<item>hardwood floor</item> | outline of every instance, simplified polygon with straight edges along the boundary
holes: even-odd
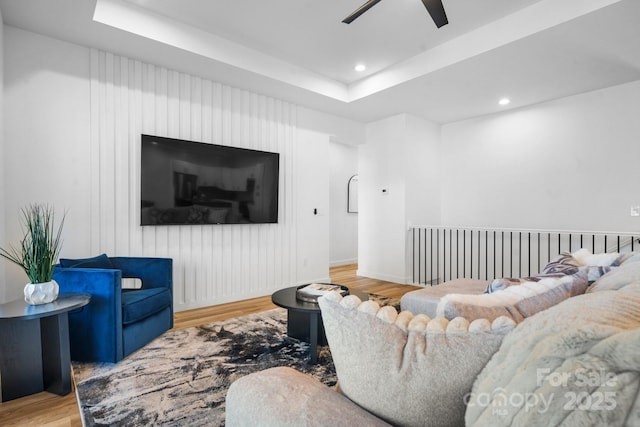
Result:
[[[0,404],[0,426],[7,427],[43,426],[50,427],[78,427],[82,425],[76,399],[75,392],[63,397],[45,392],[40,393]],[[277,307],[271,303],[271,296],[265,296],[257,298],[175,313],[175,328],[178,329],[218,321],[271,309]],[[403,285],[367,278],[356,276],[356,264],[337,267],[332,267],[330,273],[332,282],[341,284],[370,293],[374,293],[398,299],[406,292],[420,288],[415,286]]]

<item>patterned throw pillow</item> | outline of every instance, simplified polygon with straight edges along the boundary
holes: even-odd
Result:
[[[583,264],[575,258],[574,258],[572,254],[567,252],[563,252],[556,257],[556,258],[546,265],[542,272],[544,274],[552,273],[573,274],[577,273],[579,269]]]
[[[505,278],[497,278],[490,282],[486,289],[484,293],[492,293],[498,291],[503,290],[511,286],[519,285],[525,281],[523,278],[513,278],[507,277]]]
[[[502,290],[506,289],[510,286],[519,285],[526,282],[537,282],[545,278],[559,278],[565,275],[561,273],[550,273],[548,274],[541,274],[533,276],[529,276],[520,278],[498,278],[493,280],[487,287],[484,293],[491,293]]]
[[[588,270],[588,280],[592,282],[599,279],[600,277],[616,268],[629,257],[625,254],[621,254],[616,252],[608,253],[602,253],[592,254],[590,250],[583,248],[572,254],[574,258]]]
[[[423,314],[414,316],[408,311],[397,313],[393,307],[386,306],[381,309],[375,301],[362,302],[355,296],[342,297],[336,292],[318,299],[326,334],[335,365],[341,392],[351,400],[366,410],[393,425],[412,426],[464,426],[465,396],[469,392],[476,376],[499,347],[505,334],[513,329],[514,323],[511,319],[501,318],[492,323],[484,318],[473,322],[460,318],[449,321],[442,318],[431,319]]]

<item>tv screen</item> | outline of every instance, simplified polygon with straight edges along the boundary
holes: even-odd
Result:
[[[161,137],[143,134],[141,138],[141,225],[204,224],[242,224],[277,223],[278,212],[279,154],[275,153]]]

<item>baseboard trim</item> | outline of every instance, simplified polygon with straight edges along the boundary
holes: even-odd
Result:
[[[330,261],[330,267],[334,267],[346,265],[355,264],[359,261],[358,260],[357,258],[354,258],[352,259],[338,260],[334,261]]]
[[[400,284],[411,284],[412,278],[408,277],[389,275],[368,271],[362,269],[358,269],[356,273],[359,276],[367,277],[371,278],[385,281]]]

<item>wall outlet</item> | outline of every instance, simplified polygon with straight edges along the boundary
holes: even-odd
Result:
[[[630,210],[630,214],[632,217],[636,217],[640,216],[640,206],[632,206]]]

